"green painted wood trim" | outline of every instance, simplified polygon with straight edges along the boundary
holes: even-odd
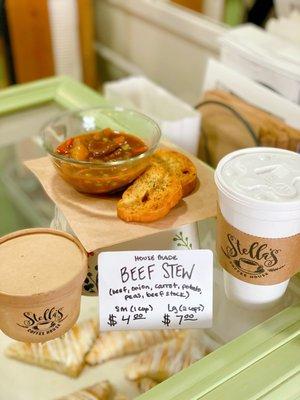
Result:
[[[108,105],[107,101],[99,94],[85,85],[68,77],[62,76],[60,77],[53,77],[28,83],[15,85],[0,91],[0,115],[14,112],[31,107],[54,101],[68,109],[91,107],[99,105]]]
[[[261,398],[268,393],[272,393],[274,387],[276,388],[287,380],[300,372],[299,356],[300,342],[300,334],[298,336],[281,346],[238,374],[234,377],[199,399],[203,400],[220,400],[226,393],[226,398],[230,399],[249,400],[255,400]],[[289,394],[287,394],[279,400],[285,399],[286,400]],[[300,387],[298,387],[298,394],[300,397]],[[298,333],[300,326],[300,320],[298,326]],[[275,400],[274,395],[271,399]],[[297,355],[297,348],[298,350],[298,358]]]
[[[257,400],[299,400],[300,380],[300,373],[299,371],[294,374],[279,384],[274,387],[269,391],[258,398]],[[299,348],[298,351],[299,353]],[[295,358],[295,353],[294,356]]]
[[[15,85],[7,88],[0,91],[0,115],[5,115],[3,114],[19,111],[23,109],[51,101],[55,97],[55,93],[58,87],[62,82],[63,78],[55,77],[27,83]]]
[[[73,109],[93,107],[100,106],[106,106],[110,104],[98,93],[91,89],[87,86],[83,84],[68,77],[63,77],[61,80],[61,83],[57,88],[55,95],[55,101],[59,103],[60,105],[69,109]]]
[[[176,375],[138,398],[138,400],[193,400],[206,399],[206,395],[210,392],[247,369],[252,365],[295,338],[299,336],[300,332],[300,304],[290,307],[227,344],[223,346],[185,370]]]

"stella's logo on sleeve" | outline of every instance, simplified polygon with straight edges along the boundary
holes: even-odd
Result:
[[[247,246],[243,246],[240,240],[233,235],[229,233],[227,235],[227,243],[226,247],[220,246],[224,254],[230,261],[231,266],[242,276],[254,279],[259,278],[266,277],[269,273],[274,272],[284,267],[285,265],[278,266],[278,256],[281,250],[270,248],[267,243],[256,241]]]
[[[23,313],[24,321],[20,324],[16,324],[19,326],[26,329],[30,333],[36,335],[43,336],[51,333],[57,330],[61,325],[61,323],[68,317],[63,312],[63,308],[56,308],[54,307],[50,309],[46,309],[43,313],[39,315],[35,313],[28,311]]]

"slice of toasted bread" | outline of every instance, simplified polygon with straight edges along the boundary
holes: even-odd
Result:
[[[156,151],[152,157],[152,161],[163,165],[171,172],[177,176],[180,181],[182,186],[183,196],[184,197],[191,193],[194,189],[196,185],[197,181],[197,173],[196,168],[190,159],[184,155],[176,151],[165,149],[161,149]]]
[[[147,169],[145,173],[138,178],[123,194],[122,198],[117,205],[118,217],[128,222],[150,222],[155,221],[163,217],[179,202],[182,197],[182,188],[179,179],[173,174],[169,173],[164,166],[157,164],[153,164]]]

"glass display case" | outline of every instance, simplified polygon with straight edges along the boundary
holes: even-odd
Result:
[[[194,399],[215,400],[225,398],[279,400],[298,397],[300,381],[300,279],[299,274],[292,278],[287,292],[279,304],[270,309],[261,311],[245,310],[231,303],[226,299],[223,286],[223,274],[215,258],[214,267],[214,303],[213,326],[208,329],[195,330],[193,334],[204,346],[206,356],[186,369],[141,395],[136,386],[125,378],[124,370],[133,357],[129,356],[110,361],[96,367],[86,367],[78,378],[70,378],[52,371],[33,366],[9,359],[4,355],[4,350],[12,340],[0,333],[0,397],[9,400],[38,399],[49,400],[57,398],[105,379],[109,379],[117,389],[127,395],[129,399],[152,400],[189,400]],[[4,214],[12,211],[19,222],[9,226],[10,231],[21,227],[48,225],[53,215],[53,205],[50,200],[45,201],[45,195],[36,179],[22,167],[22,161],[29,156],[33,158],[44,154],[39,145],[33,145],[38,142],[37,134],[44,123],[64,110],[104,105],[106,101],[99,95],[83,85],[68,78],[50,78],[45,80],[17,86],[5,90],[0,93],[0,141],[2,165],[1,172],[1,194],[3,201],[1,205],[1,233],[8,232],[2,221],[8,221]],[[215,218],[198,222],[199,239],[201,248],[215,250]],[[98,297],[82,297],[80,320],[98,317]],[[27,145],[29,150],[25,151]]]

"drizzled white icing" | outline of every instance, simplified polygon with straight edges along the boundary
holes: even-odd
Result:
[[[107,400],[111,399],[111,394],[112,396],[113,390],[112,385],[107,381],[103,381],[99,383],[84,389],[82,389],[78,391],[60,398],[57,400]]]
[[[44,363],[52,362],[56,364],[57,368],[53,367],[54,368],[66,371],[70,368],[75,370],[83,363],[85,355],[92,345],[97,335],[97,322],[94,320],[87,320],[75,326],[61,337],[44,343],[27,343],[17,342],[12,344],[7,350],[6,354],[9,356],[34,363],[43,366],[48,366]]]
[[[300,155],[296,153],[288,153],[275,150],[273,151],[259,151],[257,152],[241,153],[227,161],[223,166],[221,171],[221,176],[227,187],[238,193],[253,199],[270,201],[275,202],[283,202],[300,201]]]
[[[179,372],[204,356],[204,350],[196,340],[189,335],[185,336],[186,337],[176,338],[155,346],[150,349],[143,352],[127,367],[126,374],[127,378],[131,380],[140,380],[141,378],[148,377],[152,379],[166,379]]]
[[[152,330],[148,331],[115,331],[102,333],[97,339],[94,345],[86,358],[87,362],[92,365],[101,363],[110,359],[136,353],[136,352],[144,350],[149,347],[168,339],[181,335],[181,331],[175,330]]]

